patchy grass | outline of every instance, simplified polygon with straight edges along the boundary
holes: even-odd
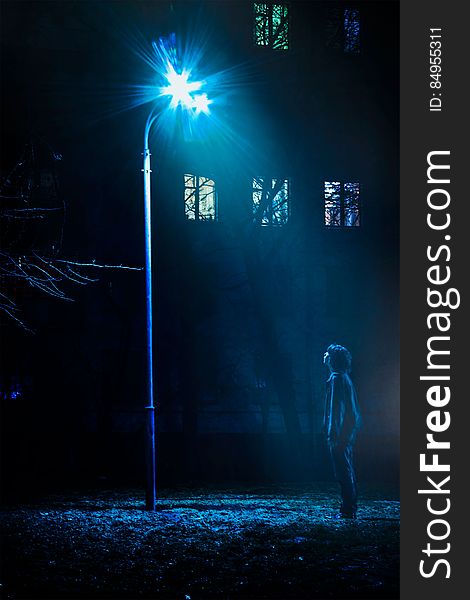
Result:
[[[399,598],[399,503],[379,488],[362,490],[357,521],[332,520],[338,501],[337,487],[327,484],[311,486],[224,489],[166,490],[159,495],[157,512],[151,513],[144,511],[144,498],[142,490],[105,491],[49,496],[40,503],[8,507],[3,510],[3,596],[10,599],[31,598],[171,598],[183,600],[248,598],[259,599]]]

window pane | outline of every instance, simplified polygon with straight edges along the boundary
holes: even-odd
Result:
[[[253,179],[252,201],[253,215],[261,225],[266,226],[272,225],[279,226],[286,224],[289,217],[289,181],[286,179],[280,180],[257,177]],[[264,208],[263,213],[260,220],[259,210],[261,210],[260,205]]]
[[[325,182],[325,221],[325,225],[330,226],[341,226],[341,182]]]
[[[289,216],[289,197],[288,180],[283,180],[281,189],[277,193],[272,202],[272,224],[278,226],[286,224]],[[278,180],[274,179],[273,182],[273,188],[278,184]]]
[[[185,211],[186,218],[192,220],[196,220],[196,176],[187,174],[184,174],[184,183],[185,187],[184,191]]]
[[[266,195],[269,190],[265,190],[265,186],[269,184],[265,180],[265,178],[257,177],[253,179],[252,205],[253,211],[253,215],[256,219],[258,216],[258,212],[262,203],[265,206],[261,220],[262,225],[270,225],[270,206],[269,199],[266,204]]]
[[[216,199],[215,184],[213,180],[205,177],[199,177],[199,220],[216,220]]]
[[[360,209],[359,205],[360,195],[360,188],[359,183],[344,183],[344,226],[360,226]]]
[[[253,5],[254,9],[254,40],[256,45],[270,47],[274,49],[287,50],[289,46],[289,39],[288,6],[284,4],[259,3],[255,2]]]
[[[253,178],[252,204],[253,216],[255,216],[258,210],[262,200],[263,186],[263,180],[260,178]]]
[[[359,41],[360,26],[359,13],[358,9],[345,9],[344,14],[344,48],[345,52],[354,53],[359,53],[360,50]]]
[[[187,219],[192,220],[217,220],[217,199],[214,180],[210,178],[196,175],[184,174],[184,191],[185,213]]]
[[[264,3],[254,3],[254,17],[255,21],[254,28],[254,38],[257,45],[265,46],[269,45],[269,6]]]
[[[360,52],[360,10],[351,8],[341,9],[332,6],[328,11],[328,17],[325,25],[326,43],[328,47],[348,53],[354,53],[356,54]]]
[[[278,5],[274,4],[272,8],[273,33],[272,46],[276,49],[288,50],[289,45],[288,32],[288,9],[286,5]]]

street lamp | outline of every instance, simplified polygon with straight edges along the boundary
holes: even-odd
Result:
[[[144,135],[143,167],[144,187],[145,250],[146,309],[147,373],[147,404],[146,408],[147,416],[146,436],[147,442],[147,472],[146,509],[152,511],[156,509],[156,476],[155,463],[156,459],[155,444],[155,408],[153,390],[153,335],[152,312],[153,308],[152,289],[151,229],[151,165],[149,143],[149,134],[152,126],[158,118],[160,113],[153,109],[147,118]],[[209,114],[210,101],[205,93],[198,93],[204,83],[200,81],[190,81],[190,70],[176,71],[172,64],[168,61],[164,75],[168,85],[160,88],[158,96],[170,98],[169,109],[174,110],[181,109],[189,112],[191,117],[197,117],[200,113]]]

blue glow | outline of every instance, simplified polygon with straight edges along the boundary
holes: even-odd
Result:
[[[121,40],[137,58],[148,66],[149,76],[143,81],[116,86],[113,91],[112,108],[106,116],[116,116],[125,111],[147,104],[152,104],[156,117],[151,133],[157,136],[161,147],[166,144],[174,144],[175,134],[185,141],[196,141],[204,143],[204,149],[223,157],[227,149],[236,147],[248,167],[259,149],[240,129],[240,113],[244,114],[246,104],[241,108],[240,100],[247,101],[243,94],[247,87],[259,83],[251,61],[221,68],[220,61],[211,50],[210,35],[204,22],[195,27],[196,32],[186,31],[184,36],[169,35],[148,43],[141,32],[122,29]]]
[[[176,72],[172,65],[168,62],[167,71],[164,75],[169,85],[160,88],[160,96],[170,96],[171,100],[170,107],[174,109],[180,106],[189,109],[200,107],[196,99],[201,99],[200,95],[193,97],[192,93],[201,89],[203,83],[199,81],[189,82],[190,71],[184,70],[180,73]]]
[[[207,96],[207,94],[202,94],[194,96],[194,106],[196,114],[203,112],[205,114],[210,114],[209,106],[212,102]]]
[[[170,103],[169,108],[174,109],[181,107],[192,112],[196,116],[202,113],[209,114],[208,106],[211,102],[208,98],[207,93],[200,94],[196,94],[206,83],[205,81],[193,80],[191,78],[192,73],[200,57],[197,53],[195,54],[183,53],[183,60],[180,60],[175,35],[172,34],[168,37],[159,39],[158,43],[153,42],[153,47],[164,78],[168,84],[159,88],[159,97],[166,96],[170,96]],[[183,63],[184,67],[180,64]]]
[[[211,114],[209,107],[213,102],[207,93],[214,89],[214,76],[207,79],[197,78],[198,67],[202,54],[201,49],[189,48],[183,50],[179,47],[175,34],[169,36],[160,38],[158,42],[152,42],[155,55],[155,69],[165,85],[153,87],[156,93],[156,99],[169,99],[168,103],[163,105],[159,113],[158,125],[167,130],[168,132],[174,130],[177,113],[181,118],[182,129],[185,139],[194,139],[204,133],[205,123],[199,123],[198,116]],[[215,79],[219,79],[216,75]]]

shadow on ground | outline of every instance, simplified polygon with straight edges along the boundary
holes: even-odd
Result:
[[[157,512],[151,513],[144,511],[144,496],[141,490],[95,491],[49,496],[40,502],[5,507],[3,511],[3,595],[8,599],[43,598],[171,598],[182,600],[251,598],[296,599],[399,598],[399,502],[382,487],[363,489],[357,521],[329,519],[337,507],[337,489],[328,483],[305,486],[180,490],[166,490],[159,495]]]

